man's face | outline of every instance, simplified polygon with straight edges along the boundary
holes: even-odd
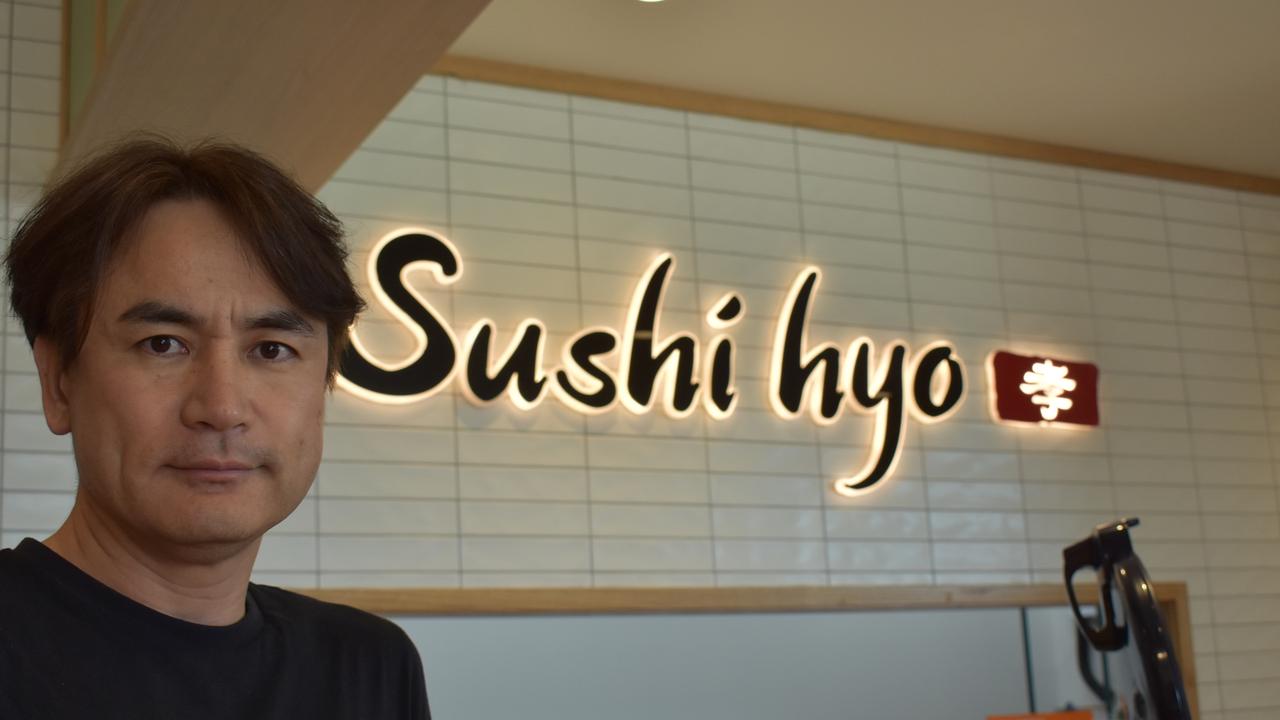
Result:
[[[141,543],[174,551],[232,547],[253,541],[297,507],[313,479],[320,460],[326,383],[327,337],[324,323],[293,308],[213,204],[200,200],[166,201],[151,208],[100,284],[86,343],[69,368],[59,368],[50,345],[37,349],[49,425],[55,433],[71,432],[81,485],[80,503],[86,502],[113,527]]]

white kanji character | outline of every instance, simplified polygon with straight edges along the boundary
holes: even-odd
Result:
[[[1068,367],[1056,365],[1048,358],[1042,362],[1034,363],[1031,371],[1024,373],[1024,383],[1018,387],[1022,393],[1030,395],[1033,403],[1041,406],[1040,413],[1045,422],[1055,420],[1060,410],[1069,410],[1073,405],[1073,400],[1061,396],[1076,389],[1077,385],[1075,380],[1067,377]]]

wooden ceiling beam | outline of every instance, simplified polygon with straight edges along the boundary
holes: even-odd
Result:
[[[130,0],[81,112],[61,150],[60,172],[107,144],[136,131],[155,131],[185,142],[212,136],[240,143],[271,157],[311,191],[318,189],[487,5],[487,0],[216,0]]]

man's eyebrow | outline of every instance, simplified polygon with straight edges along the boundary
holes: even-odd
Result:
[[[300,314],[292,310],[284,309],[278,309],[251,318],[245,325],[251,329],[273,329],[311,337],[315,332],[313,326]]]
[[[178,307],[157,301],[144,301],[125,311],[118,319],[123,322],[165,324],[196,328],[202,324],[201,320],[191,313]],[[298,312],[288,309],[276,309],[249,318],[245,323],[246,329],[272,329],[312,337],[315,333],[314,327]]]
[[[144,301],[130,308],[120,315],[119,321],[142,323],[171,324],[192,327],[199,325],[197,318],[190,313],[175,306],[156,301]]]

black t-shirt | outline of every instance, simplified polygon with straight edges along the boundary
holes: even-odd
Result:
[[[231,626],[215,627],[186,622],[152,610],[99,583],[41,543],[26,538],[14,550],[0,550],[0,720],[37,720],[72,718],[160,720],[314,718],[385,720],[429,720],[422,666],[417,651],[404,632],[388,620],[348,607],[322,602],[269,586],[249,584],[245,617]]]

